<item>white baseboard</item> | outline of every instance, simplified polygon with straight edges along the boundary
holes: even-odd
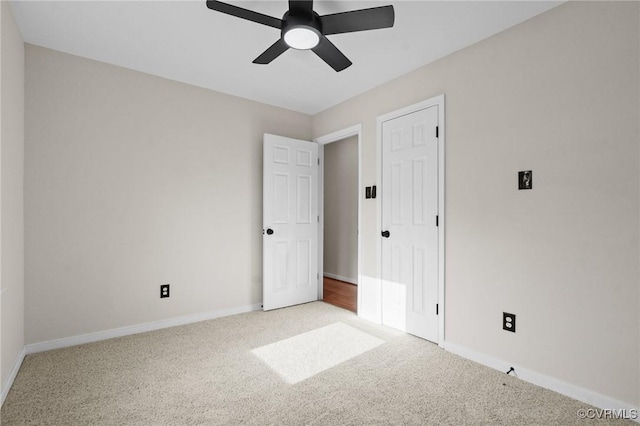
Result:
[[[88,343],[145,332],[203,321],[243,313],[260,310],[262,307],[261,303],[242,307],[226,309],[185,316],[134,325],[64,338],[32,344],[25,346],[25,353],[30,354]]]
[[[505,373],[512,367],[515,371],[512,375],[532,384],[557,392],[561,394],[601,409],[624,410],[628,413],[640,413],[640,407],[635,407],[629,404],[601,394],[524,368],[473,350],[451,343],[445,341],[443,349],[468,359]],[[640,418],[632,419],[640,424]]]
[[[11,388],[21,366],[25,356],[25,348],[23,348],[21,352],[18,354],[11,372],[5,383],[2,384],[0,395],[0,408],[3,404]]]
[[[323,276],[333,279],[350,283],[356,285],[358,284],[357,278],[351,278],[338,275],[330,273],[325,272],[324,271]]]

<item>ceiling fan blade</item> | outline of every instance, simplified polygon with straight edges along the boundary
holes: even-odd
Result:
[[[289,0],[289,12],[294,15],[303,16],[312,16],[313,10],[313,0]]]
[[[290,48],[281,37],[271,46],[253,61],[253,63],[260,64],[268,64],[271,62],[287,50]]]
[[[276,18],[256,12],[229,4],[213,0],[207,0],[206,4],[209,9],[220,12],[240,18],[276,28],[281,29],[282,23],[281,19]]]
[[[393,27],[395,16],[394,9],[392,5],[385,6],[326,15],[320,17],[324,34],[327,35],[368,30]]]
[[[338,48],[325,37],[321,36],[320,43],[316,47],[312,49],[314,52],[337,72],[341,71],[349,67],[352,63]]]

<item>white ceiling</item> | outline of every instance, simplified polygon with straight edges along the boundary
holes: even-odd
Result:
[[[314,2],[314,9],[319,15],[391,4],[395,7],[395,23],[394,28],[329,36],[330,40],[353,62],[352,66],[338,74],[310,51],[289,50],[268,65],[254,65],[251,61],[279,38],[279,30],[209,10],[204,0],[145,1],[13,1],[11,5],[25,42],[226,93],[310,114],[319,112],[383,83],[506,29],[560,4],[556,1],[351,1],[322,0]],[[227,2],[281,19],[288,6],[287,0],[269,1],[236,1]]]

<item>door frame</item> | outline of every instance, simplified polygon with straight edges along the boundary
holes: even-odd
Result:
[[[384,122],[438,105],[438,216],[439,220],[438,227],[438,326],[438,345],[444,348],[445,334],[445,230],[446,225],[445,204],[445,139],[446,135],[445,128],[445,95],[443,94],[434,97],[400,109],[378,116],[376,125],[377,151],[377,179],[380,183],[382,179],[382,127]],[[377,240],[376,254],[377,252],[378,276],[380,292],[380,300],[382,300],[382,247],[380,236]],[[377,234],[382,228],[382,196],[377,201]]]
[[[318,270],[320,275],[318,285],[318,300],[323,300],[323,278],[324,269],[323,258],[324,236],[324,148],[327,144],[340,141],[353,136],[357,136],[358,152],[358,217],[357,230],[358,234],[357,241],[357,278],[358,282],[357,289],[357,311],[360,312],[361,290],[361,278],[362,274],[361,265],[361,228],[362,204],[362,124],[357,124],[350,127],[342,129],[320,137],[312,139],[319,145],[318,150],[320,164],[318,181],[319,183],[319,198],[318,202],[319,218],[318,253]]]

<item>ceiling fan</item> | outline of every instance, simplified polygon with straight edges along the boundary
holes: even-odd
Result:
[[[312,0],[299,1],[289,0],[289,9],[280,19],[219,1],[207,0],[207,8],[281,30],[281,37],[252,62],[259,64],[268,64],[290,48],[302,50],[311,50],[335,70],[339,72],[350,66],[352,62],[331,42],[327,39],[327,35],[386,28],[392,27],[394,23],[394,9],[391,5],[325,15],[321,16],[314,12]]]

